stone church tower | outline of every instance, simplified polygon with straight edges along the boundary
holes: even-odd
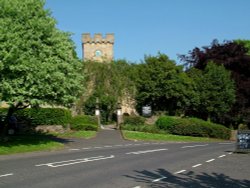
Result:
[[[100,62],[111,61],[113,60],[114,52],[113,53],[114,38],[114,34],[106,34],[106,37],[103,37],[102,34],[94,34],[94,36],[92,39],[89,33],[83,33],[82,36],[82,44],[83,56],[83,60],[89,60],[96,61]]]

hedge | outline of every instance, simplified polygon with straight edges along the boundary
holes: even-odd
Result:
[[[146,119],[144,117],[138,116],[124,116],[123,121],[124,119],[123,124],[126,125],[142,125],[144,124]]]
[[[227,128],[221,125],[195,118],[180,118],[168,116],[162,116],[156,121],[156,125],[159,129],[167,131],[172,134],[190,136],[194,136],[209,137],[214,138],[229,139],[231,131]]]
[[[97,131],[98,129],[98,125],[96,117],[85,115],[80,115],[73,117],[70,123],[72,131],[73,130],[84,130],[89,131],[89,130],[93,131]]]
[[[14,114],[15,115],[20,119],[29,120],[30,120],[32,125],[36,126],[37,125],[61,125],[65,126],[69,124],[70,123],[72,118],[70,110],[59,108],[27,108],[25,109],[16,111]],[[7,110],[9,109],[3,108],[0,111],[0,115],[4,116],[5,115],[7,114]]]
[[[133,125],[125,124],[127,125],[122,125],[121,128],[123,130],[134,131],[143,132],[150,133],[154,133],[165,134],[166,132],[166,131],[158,129],[155,125]]]

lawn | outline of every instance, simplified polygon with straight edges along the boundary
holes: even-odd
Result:
[[[39,151],[45,151],[58,150],[64,148],[64,144],[62,144],[67,142],[67,138],[85,138],[87,139],[95,136],[97,132],[93,131],[79,131],[75,132],[69,132],[61,134],[38,135],[24,135],[10,136],[8,142],[1,142],[0,145],[0,155],[4,155],[17,153],[21,153]],[[55,140],[60,140],[60,143],[59,141]]]
[[[181,142],[210,142],[217,141],[221,141],[223,140],[210,138],[199,137],[183,136],[167,134],[157,134],[140,132],[132,131],[124,131],[126,130],[122,131],[124,138],[131,140],[137,140],[154,141],[164,141]]]

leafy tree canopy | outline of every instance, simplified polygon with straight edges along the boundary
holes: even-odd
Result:
[[[44,10],[44,0],[1,0],[0,3],[0,66],[0,100],[8,103],[10,107],[4,122],[5,126],[2,132],[3,137],[7,131],[7,124],[8,120],[15,111],[29,106],[30,105],[36,106],[42,104],[60,105],[69,106],[73,104],[80,90],[80,84],[82,77],[79,71],[81,67],[80,61],[78,60],[74,51],[74,46],[69,33],[63,32],[56,28],[56,22],[51,16],[48,10]]]
[[[69,33],[62,32],[56,28],[56,22],[51,16],[48,10],[44,10],[44,1],[40,0],[0,0],[0,6],[1,8],[0,15],[0,88],[1,100],[6,102],[13,106],[18,107],[22,105],[52,104],[68,105],[73,103],[78,93],[81,79],[79,72],[80,66],[80,62],[76,57],[74,50],[74,45],[70,38]]]
[[[235,89],[234,82],[231,78],[231,75],[229,71],[225,69],[223,65],[217,65],[210,61],[203,72],[198,70],[194,68],[190,71],[188,73],[193,79],[195,83],[197,96],[199,100],[194,107],[196,111],[196,115],[205,118],[218,118],[230,110],[232,106],[235,101]]]
[[[227,69],[231,71],[232,78],[234,79],[236,87],[236,102],[231,110],[227,116],[230,122],[246,122],[250,123],[250,66],[249,45],[249,41],[226,41],[220,44],[217,40],[214,40],[210,46],[200,48],[196,48],[190,51],[188,55],[182,55],[178,57],[185,62],[186,67],[194,67],[199,69],[204,70],[208,63],[208,62],[212,61],[217,64],[222,65]]]
[[[175,114],[177,109],[183,109],[191,104],[189,99],[193,97],[192,86],[192,81],[183,71],[183,66],[177,66],[174,61],[170,60],[166,55],[160,53],[156,56],[145,56],[144,63],[138,65],[137,88],[137,99],[138,107],[140,108],[144,105],[151,105],[154,111],[167,111],[171,114]]]

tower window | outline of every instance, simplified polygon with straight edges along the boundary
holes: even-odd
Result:
[[[99,57],[103,54],[102,53],[100,50],[96,50],[95,52],[95,56],[98,57]]]

